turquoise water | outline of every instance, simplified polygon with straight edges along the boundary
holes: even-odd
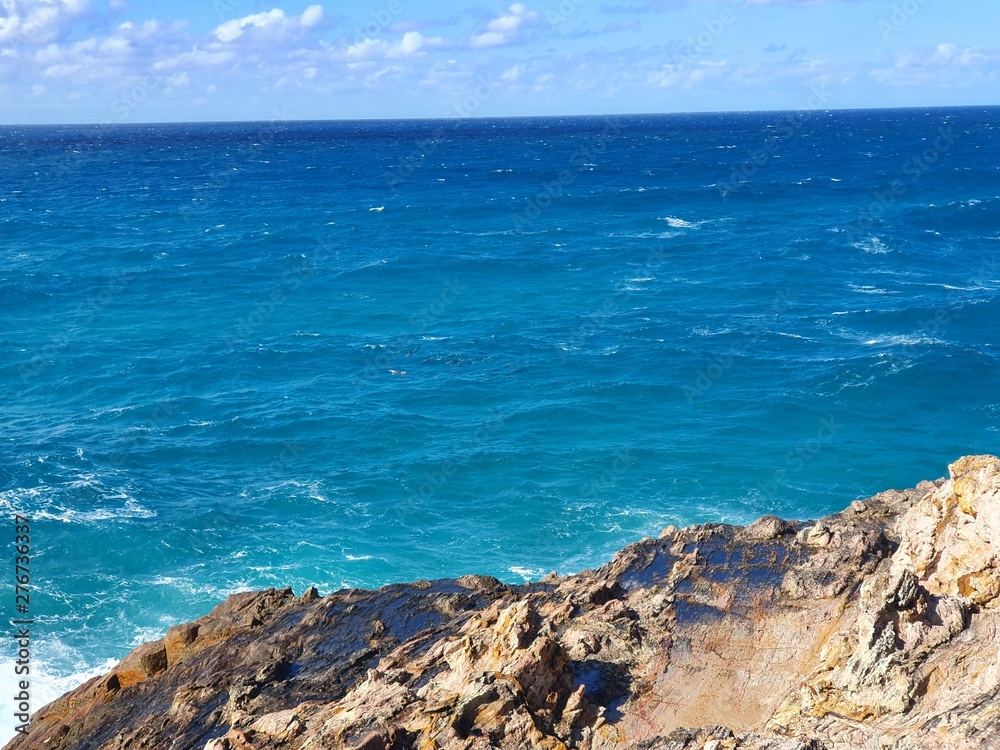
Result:
[[[332,589],[478,572],[512,581],[599,565],[624,544],[673,524],[746,521],[766,512],[804,519],[837,510],[856,497],[942,475],[961,454],[999,451],[1000,335],[1000,109],[817,113],[383,123],[280,123],[0,129],[0,387],[3,392],[0,506],[33,519],[36,655],[48,698],[175,623],[200,616],[231,591],[273,586]]]

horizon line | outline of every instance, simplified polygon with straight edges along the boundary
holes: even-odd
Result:
[[[853,107],[743,110],[696,110],[672,112],[642,112],[620,113],[518,115],[497,115],[442,117],[413,117],[409,116],[377,118],[363,117],[288,119],[273,118],[268,120],[238,119],[230,120],[181,120],[114,122],[107,121],[95,122],[9,123],[0,123],[0,128],[33,127],[121,127],[155,125],[207,125],[216,124],[299,123],[347,123],[428,122],[446,122],[512,120],[569,119],[631,117],[664,117],[698,115],[719,115],[854,112],[925,110],[985,109],[1000,108],[1000,104],[970,104],[966,105],[912,105],[893,107]]]

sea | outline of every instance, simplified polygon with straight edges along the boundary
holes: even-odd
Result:
[[[962,454],[1000,453],[1000,107],[489,119],[0,127],[0,499],[8,583],[0,609],[15,619],[15,513],[29,519],[32,710],[111,666],[132,648],[208,611],[231,593],[270,587],[339,589],[480,573],[514,583],[599,566],[623,546],[671,525],[747,522],[765,513],[806,520],[839,510],[856,498],[938,477]],[[9,638],[2,654],[3,723],[8,725],[17,645]]]

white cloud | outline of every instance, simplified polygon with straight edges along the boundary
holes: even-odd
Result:
[[[420,32],[416,31],[411,31],[406,33],[400,41],[389,49],[386,56],[393,58],[403,58],[415,55],[421,51],[425,44],[424,38]]]
[[[497,32],[485,32],[470,39],[470,46],[474,48],[485,48],[503,45],[508,42],[508,37],[501,33]]]
[[[48,78],[59,78],[71,76],[80,70],[82,66],[78,64],[74,65],[66,64],[58,64],[46,68],[42,75]]]
[[[992,85],[1000,78],[1000,49],[964,47],[951,43],[946,43],[930,48],[912,48],[900,51],[893,56],[889,67],[882,66],[873,70],[868,77],[879,83],[896,86],[930,86],[941,85],[961,87]]]
[[[263,29],[267,28],[281,32],[297,31],[303,29],[307,30],[315,27],[323,21],[324,15],[323,7],[319,4],[308,6],[301,16],[287,17],[282,9],[276,8],[266,12],[252,14],[242,18],[229,20],[219,25],[214,32],[217,39],[222,42],[231,42],[243,36],[244,32],[249,29]]]
[[[384,48],[385,42],[381,40],[377,40],[369,38],[363,40],[348,47],[345,54],[348,59],[359,60],[374,56],[376,52]]]
[[[310,5],[303,13],[301,19],[302,26],[306,28],[311,28],[322,22],[324,15],[323,7],[320,5]]]
[[[228,20],[216,28],[215,35],[221,42],[229,42],[241,37],[245,29],[249,27],[261,28],[283,22],[285,18],[284,10],[279,9],[273,9],[265,13],[252,14],[239,19]]]
[[[105,40],[100,46],[101,51],[110,54],[120,54],[126,52],[131,48],[128,40],[119,36],[112,36]]]
[[[0,42],[19,44],[44,44],[58,37],[63,28],[76,17],[88,10],[87,0],[0,0],[0,8],[3,14],[0,18]]]
[[[235,52],[218,50],[211,51],[195,48],[195,49],[170,57],[159,60],[151,66],[154,71],[166,71],[188,66],[201,68],[216,66],[236,59]]]
[[[507,11],[488,23],[485,31],[470,38],[468,42],[469,46],[476,49],[487,48],[509,44],[516,41],[523,26],[533,23],[539,18],[539,14],[533,11],[529,11],[523,3],[515,3],[510,6]]]
[[[422,56],[428,47],[436,47],[444,44],[444,40],[440,37],[424,37],[419,31],[409,31],[397,42],[392,43],[382,40],[367,38],[348,47],[344,54],[349,60],[392,59],[398,59]]]

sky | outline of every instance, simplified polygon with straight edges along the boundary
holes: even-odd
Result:
[[[449,117],[823,109],[1000,104],[1000,3],[993,0],[528,0],[512,3],[506,0],[121,0],[0,0],[0,124]]]

